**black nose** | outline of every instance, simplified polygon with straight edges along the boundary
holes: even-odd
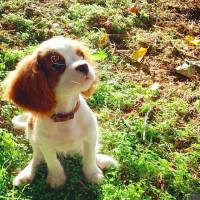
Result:
[[[83,64],[81,65],[80,65],[77,67],[76,68],[77,71],[79,71],[84,74],[87,75],[89,71],[89,69],[87,64]]]

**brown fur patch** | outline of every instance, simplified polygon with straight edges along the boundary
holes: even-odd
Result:
[[[79,48],[76,49],[76,54],[84,59],[85,57],[85,55],[83,51]]]
[[[32,115],[28,120],[28,127],[31,131],[32,129],[33,131],[35,119]]]
[[[37,113],[44,114],[50,113],[56,104],[56,100],[54,94],[54,89],[58,82],[61,75],[65,69],[65,61],[63,57],[56,52],[51,50],[43,52],[38,52],[34,54],[23,59],[18,65],[15,71],[11,73],[7,84],[7,88],[5,92],[8,99],[13,101],[16,104],[26,110]],[[63,64],[61,66],[59,69],[59,64]],[[58,68],[55,67],[57,63]]]
[[[50,87],[51,88],[55,88],[58,82],[60,77],[64,71],[66,67],[65,63],[65,59],[58,53],[52,50],[48,50],[50,51],[43,52],[39,52],[39,56],[38,60],[39,64],[39,68],[46,74],[47,80]]]

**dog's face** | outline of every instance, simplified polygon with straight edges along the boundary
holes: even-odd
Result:
[[[62,37],[56,37],[42,43],[33,54],[23,59],[18,65],[15,71],[8,77],[6,94],[9,100],[10,99],[19,106],[33,112],[42,113],[49,113],[56,105],[57,101],[64,98],[86,92],[91,88],[95,80],[95,73],[87,53],[83,46],[79,42]]]
[[[95,80],[95,75],[94,70],[91,64],[87,54],[82,45],[76,41],[74,41],[61,37],[57,37],[42,43],[38,50],[39,50],[40,54],[40,60],[41,65],[45,68],[47,75],[51,79],[49,84],[55,85],[55,90],[56,96],[77,94],[85,91],[89,89]]]

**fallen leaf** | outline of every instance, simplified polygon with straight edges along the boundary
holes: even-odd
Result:
[[[110,42],[109,35],[106,33],[102,35],[99,40],[98,45],[101,49],[102,48],[109,44]]]
[[[141,61],[146,54],[148,49],[148,48],[141,47],[138,51],[136,51],[131,54],[131,58],[138,61],[138,62],[142,62]]]
[[[109,121],[110,120],[114,118],[114,115],[112,113],[108,113],[106,117]]]
[[[188,35],[186,36],[185,36],[184,40],[186,41],[191,45],[196,45],[194,46],[200,45],[200,39],[197,38],[193,36]]]
[[[139,10],[137,6],[135,5],[134,5],[128,9],[129,12],[135,15],[138,15],[139,14]]]
[[[176,72],[186,77],[190,78],[194,75],[196,74],[196,69],[193,67],[195,66],[193,66],[188,63],[183,63],[183,64],[177,67],[176,68]]]
[[[94,61],[101,61],[108,57],[107,53],[103,50],[100,50],[96,52],[91,55],[91,56]]]
[[[154,83],[153,82],[150,78],[150,80],[147,80],[145,83],[145,85],[150,86]]]

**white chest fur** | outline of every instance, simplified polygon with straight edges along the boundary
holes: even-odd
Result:
[[[35,124],[34,129],[30,134],[29,132],[29,137],[32,142],[37,144],[39,145],[43,145],[51,147],[51,146],[55,148],[57,152],[62,152],[67,153],[73,151],[71,152],[76,152],[80,150],[82,145],[83,141],[88,139],[91,135],[92,134],[96,134],[96,119],[90,109],[85,102],[81,102],[80,108],[79,109],[75,115],[74,119],[63,122],[55,122],[50,118],[38,118],[35,120]],[[90,130],[94,129],[94,131]]]

